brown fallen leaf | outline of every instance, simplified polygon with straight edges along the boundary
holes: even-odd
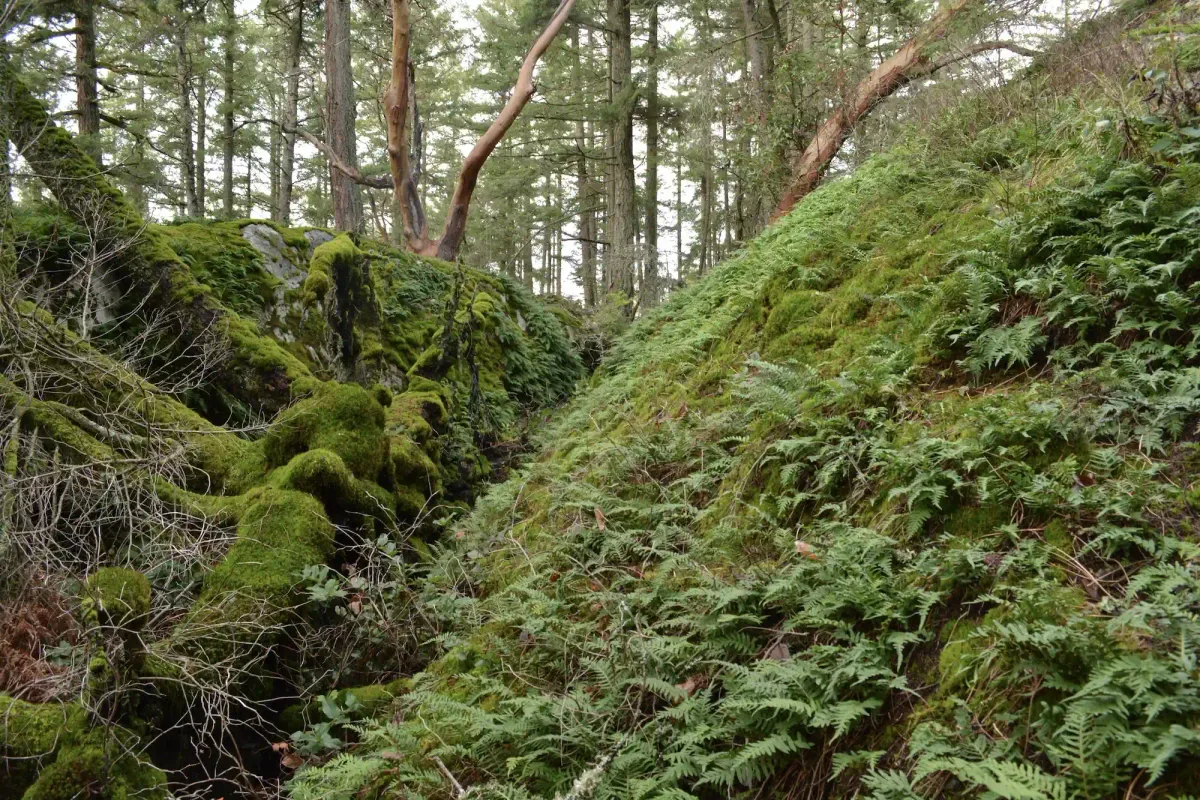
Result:
[[[795,546],[796,552],[807,559],[815,561],[819,560],[819,556],[815,552],[811,545],[804,541],[797,539],[795,542]]]
[[[691,697],[694,693],[708,684],[709,680],[708,675],[696,674],[688,677],[684,682],[676,685],[686,696]]]
[[[604,513],[597,505],[594,509],[594,513],[597,524],[600,531],[606,531],[606,527],[607,519]]]
[[[285,768],[291,770],[297,769],[304,764],[304,759],[295,753],[289,753],[281,759],[281,765]]]

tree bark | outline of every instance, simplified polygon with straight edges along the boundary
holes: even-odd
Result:
[[[609,212],[609,263],[606,292],[620,292],[630,302],[634,296],[635,230],[635,184],[633,150],[633,111],[636,98],[632,78],[631,20],[629,0],[608,0],[608,10],[612,64],[611,81],[615,111],[612,124],[613,170],[613,205]]]
[[[928,47],[946,35],[953,20],[976,4],[979,0],[952,0],[934,14],[917,33],[859,83],[848,100],[820,125],[815,134],[792,167],[790,184],[772,214],[772,222],[792,209],[797,202],[815,189],[856,124],[881,102],[914,79],[929,72],[938,65],[930,60]]]
[[[755,7],[754,0],[740,0],[745,33],[745,45],[750,68],[748,72],[752,113],[751,117],[760,122],[765,122],[766,108],[766,99],[764,93],[764,79],[765,75],[763,42]]]
[[[290,224],[294,181],[296,128],[298,121],[298,112],[301,52],[303,43],[304,0],[295,0],[294,14],[288,31],[286,92],[283,113],[283,136],[280,171],[279,195],[276,204],[280,221],[284,224]]]
[[[235,47],[236,21],[235,0],[223,0],[224,21],[223,40],[223,66],[222,70],[223,84],[223,161],[222,214],[227,219],[234,217],[234,108],[236,54]]]
[[[188,51],[187,36],[188,31],[186,16],[182,11],[174,24],[173,34],[175,39],[177,82],[177,88],[180,104],[181,172],[185,202],[185,216],[196,218],[201,215],[197,195],[195,152],[193,148],[193,114],[191,94],[192,85],[191,64]]]
[[[96,42],[96,7],[90,0],[77,0],[75,44],[76,48],[75,73],[77,101],[78,131],[81,136],[81,145],[99,167],[102,163],[102,154],[98,137],[100,129],[100,111],[99,107]]]
[[[650,0],[646,54],[647,63],[646,112],[646,174],[645,197],[645,254],[640,306],[645,309],[657,305],[659,298],[658,251],[658,172],[659,154],[658,59],[658,0]]]
[[[596,245],[595,214],[592,208],[592,189],[587,166],[587,153],[588,143],[587,128],[581,112],[575,128],[577,201],[580,208],[579,233],[581,252],[580,278],[584,295],[583,302],[585,308],[594,308],[597,301],[596,272]],[[577,27],[572,30],[572,47],[577,52],[573,68],[573,80],[577,96],[583,97],[582,54],[580,50],[579,31]]]
[[[207,117],[208,95],[207,74],[202,69],[196,77],[197,96],[195,173],[196,177],[196,201],[200,217],[206,213],[207,190],[206,171],[207,139]]]
[[[391,79],[383,99],[386,116],[388,157],[395,203],[400,212],[403,236],[410,249],[420,252],[430,247],[424,231],[415,218],[419,213],[412,202],[416,196],[410,165],[410,147],[407,130],[411,101],[415,98],[409,82],[411,73],[409,59],[411,21],[409,0],[392,0],[392,46]]]
[[[352,75],[350,29],[350,0],[326,0],[325,31],[326,91],[326,135],[329,147],[339,161],[353,169],[357,169],[355,130],[356,113]],[[334,225],[337,230],[359,232],[362,226],[362,207],[357,184],[347,173],[331,165],[330,180],[334,214]]]
[[[534,42],[523,63],[515,86],[509,100],[488,129],[478,141],[463,162],[450,203],[444,230],[436,246],[430,245],[425,252],[448,261],[456,259],[465,234],[470,201],[483,165],[531,98],[536,88],[532,78],[535,67],[561,29],[575,4],[575,0],[562,0],[541,34]]]

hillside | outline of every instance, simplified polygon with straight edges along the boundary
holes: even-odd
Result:
[[[521,471],[488,492],[430,555],[417,589],[442,655],[410,679],[395,684],[389,713],[359,723],[354,689],[326,695],[294,740],[307,763],[289,784],[292,797],[961,797],[1016,798],[1183,797],[1200,794],[1199,552],[1196,528],[1200,216],[1195,31],[1190,9],[1128,8],[1085,29],[1001,90],[986,90],[914,125],[897,146],[820,189],[738,254],[633,327],[578,397],[539,438],[540,450]]]

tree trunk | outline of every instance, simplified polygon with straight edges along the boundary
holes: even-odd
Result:
[[[177,82],[177,88],[180,104],[181,172],[183,187],[185,212],[186,216],[195,218],[201,216],[197,195],[195,152],[193,148],[193,115],[191,95],[191,69],[187,43],[187,26],[186,15],[181,13],[175,24],[173,31],[175,39]]]
[[[269,142],[269,188],[267,196],[267,202],[270,219],[278,221],[278,214],[277,199],[279,195],[280,173],[280,164],[282,145],[281,132],[278,126],[271,126]],[[280,94],[273,85],[269,92],[269,99],[272,119],[279,119],[281,111]]]
[[[534,93],[533,72],[538,62],[558,34],[574,6],[576,0],[562,0],[545,28],[535,41],[523,62],[516,84],[507,103],[464,160],[449,207],[444,230],[435,248],[431,245],[425,252],[448,261],[456,259],[464,237],[470,201],[484,163],[505,135]],[[628,0],[625,0],[628,20]]]
[[[100,113],[98,97],[97,57],[96,48],[96,6],[89,0],[77,0],[75,44],[76,48],[75,73],[77,101],[78,131],[81,136],[81,145],[99,167],[102,163],[102,153],[99,139],[100,123]]]
[[[395,203],[400,208],[404,238],[413,250],[421,251],[429,244],[423,240],[418,241],[407,196],[411,193],[409,159],[410,155],[407,128],[410,92],[408,84],[409,71],[408,67],[410,42],[410,11],[409,0],[392,0],[392,46],[391,79],[383,99],[386,118],[387,150]]]
[[[971,7],[978,0],[952,0],[934,14],[917,33],[859,83],[846,102],[819,126],[816,133],[792,167],[790,184],[772,215],[772,221],[784,215],[801,199],[815,189],[857,122],[867,115],[882,101],[920,75],[927,74],[934,66],[927,51],[930,45],[945,36],[953,19]]]
[[[584,296],[584,308],[594,308],[596,304],[595,243],[596,235],[592,193],[587,164],[588,134],[582,111],[575,127],[577,201],[580,208],[579,233],[581,252],[580,278]],[[582,71],[582,53],[580,49],[579,30],[576,26],[572,31],[572,45],[576,55],[573,67],[573,82],[577,96],[582,98],[584,91]]]
[[[204,216],[207,208],[206,204],[207,198],[206,165],[208,90],[207,81],[207,74],[202,70],[197,77],[197,110],[195,170],[196,174],[196,201],[200,216]]]
[[[326,100],[326,138],[329,146],[338,159],[349,167],[357,169],[355,130],[356,112],[352,74],[350,28],[350,0],[326,0],[325,31]],[[334,216],[334,226],[337,230],[359,232],[362,226],[362,208],[357,184],[347,175],[331,166],[330,177]]]
[[[223,163],[222,214],[227,220],[234,217],[234,105],[236,56],[235,47],[236,21],[235,0],[223,0],[224,14],[223,48],[224,52],[223,69]]]
[[[659,299],[658,238],[658,164],[659,160],[658,53],[658,0],[651,0],[649,10],[647,47],[646,128],[645,240],[645,255],[643,280],[641,288],[641,307],[648,308],[657,305]]]
[[[294,131],[298,122],[298,112],[300,73],[300,60],[303,41],[304,0],[295,0],[294,14],[288,32],[286,93],[283,114],[283,138],[280,171],[279,195],[276,201],[280,222],[290,225],[294,180],[296,135]],[[232,192],[230,192],[230,205],[232,205]]]
[[[745,33],[745,46],[750,67],[748,71],[750,103],[752,111],[751,115],[757,122],[765,122],[766,108],[766,100],[764,92],[764,50],[760,28],[755,9],[754,0],[740,0]]]
[[[134,162],[128,176],[128,188],[133,204],[141,214],[147,215],[149,207],[149,200],[147,191],[145,175],[146,155],[145,137],[140,130],[138,135],[134,136]],[[146,85],[145,76],[138,74],[135,101],[136,118],[143,121],[146,117]]]
[[[682,281],[684,277],[683,248],[683,209],[682,188],[683,176],[682,141],[676,147],[676,193],[675,212],[676,254],[676,279]]]
[[[608,0],[608,21],[611,39],[612,71],[611,76],[614,112],[612,125],[613,169],[613,205],[609,213],[609,263],[607,292],[620,292],[628,302],[634,298],[635,233],[635,183],[633,149],[633,113],[636,97],[632,79],[630,0]]]

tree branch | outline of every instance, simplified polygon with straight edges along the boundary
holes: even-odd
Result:
[[[445,260],[455,260],[464,238],[470,201],[481,170],[488,157],[503,138],[532,96],[535,90],[533,75],[537,63],[559,33],[575,5],[575,0],[562,0],[541,34],[534,42],[523,63],[510,99],[464,160],[450,204],[444,229],[436,248],[436,255]]]
[[[245,124],[257,123],[277,126],[286,133],[298,136],[310,144],[329,160],[331,166],[358,184],[372,188],[383,189],[391,187],[392,183],[389,176],[365,176],[356,168],[348,165],[337,156],[326,142],[312,133],[296,127],[286,126],[281,122],[267,118],[255,118],[246,120]]]
[[[910,76],[914,78],[930,75],[941,69],[985,52],[1000,50],[1008,50],[1013,53],[1031,58],[1035,58],[1042,55],[1041,51],[1028,48],[1010,41],[985,41],[967,47],[958,52],[946,56],[931,64],[926,72]]]

